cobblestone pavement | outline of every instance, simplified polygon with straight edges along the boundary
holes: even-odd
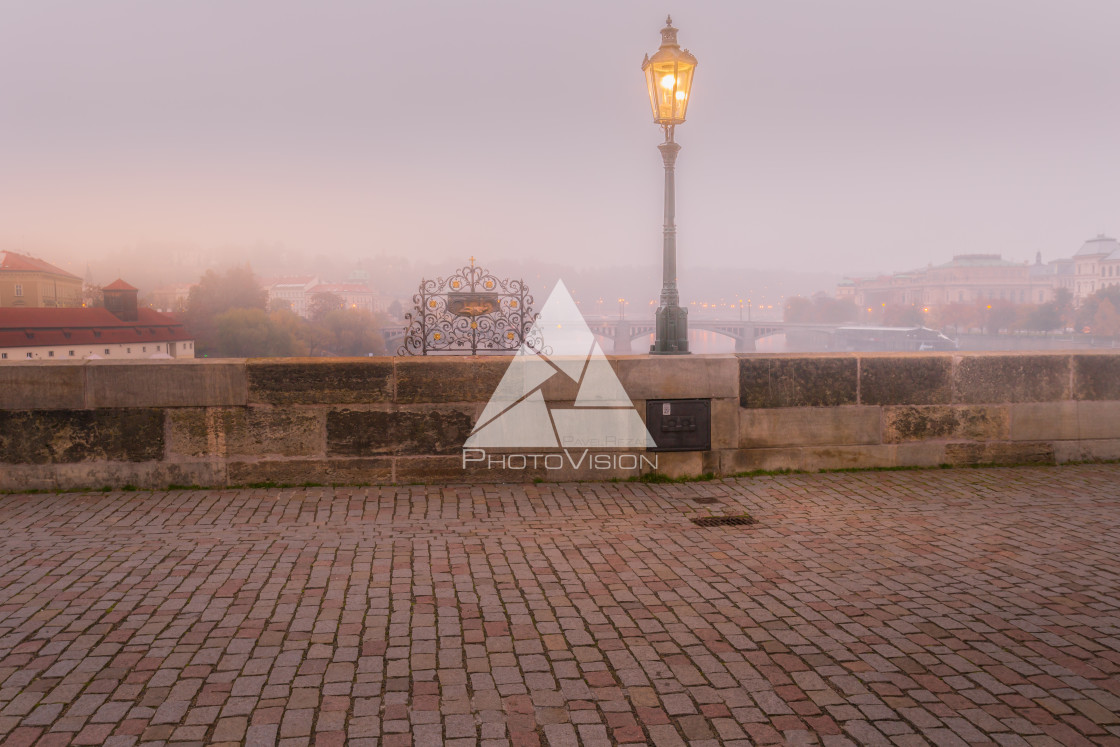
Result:
[[[0,496],[0,735],[4,745],[173,743],[549,745],[600,744],[1120,744],[1120,465],[793,475],[674,485],[604,484],[347,488],[18,495]],[[755,526],[701,528],[689,518],[748,511],[760,521]]]

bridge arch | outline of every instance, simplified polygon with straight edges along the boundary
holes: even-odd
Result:
[[[749,352],[755,350],[755,340],[785,332],[785,324],[739,321],[689,320],[689,329],[713,332],[731,339],[735,342],[735,352]],[[633,341],[654,333],[655,327],[654,322],[645,320],[635,321],[621,320],[597,320],[588,324],[595,334],[612,341],[614,346],[611,352],[623,354],[633,352]]]
[[[689,329],[716,333],[735,341],[735,352],[750,352],[755,350],[755,341],[774,335],[785,333],[790,324],[775,322],[730,321],[694,319],[689,321]],[[595,335],[611,342],[611,348],[605,352],[618,354],[642,353],[646,350],[634,350],[633,341],[655,333],[655,323],[651,320],[603,319],[588,319],[588,326]],[[404,337],[404,329],[400,327],[388,327],[380,330],[388,348]]]

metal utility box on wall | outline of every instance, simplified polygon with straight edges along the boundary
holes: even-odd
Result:
[[[657,446],[650,451],[706,451],[711,449],[711,399],[680,399],[678,400],[646,400],[647,414],[646,425]]]

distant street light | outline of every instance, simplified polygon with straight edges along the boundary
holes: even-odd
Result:
[[[665,169],[664,218],[663,235],[663,284],[655,324],[655,338],[650,354],[688,354],[687,310],[680,307],[677,283],[675,207],[675,163],[680,147],[674,140],[676,125],[684,122],[697,59],[686,50],[682,50],[677,41],[678,29],[674,28],[670,17],[661,31],[662,44],[652,57],[647,55],[642,64],[655,122],[663,127],[666,140],[659,146]]]

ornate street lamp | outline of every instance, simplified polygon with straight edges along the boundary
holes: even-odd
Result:
[[[674,28],[670,16],[661,32],[662,44],[652,57],[647,55],[641,66],[645,75],[655,122],[663,127],[666,139],[659,147],[664,162],[665,178],[663,245],[663,285],[660,298],[660,305],[656,312],[655,340],[650,350],[651,354],[688,354],[687,310],[679,306],[676,263],[675,190],[675,163],[680,147],[674,140],[675,126],[684,122],[697,60],[688,50],[682,50],[677,41],[678,29]]]

